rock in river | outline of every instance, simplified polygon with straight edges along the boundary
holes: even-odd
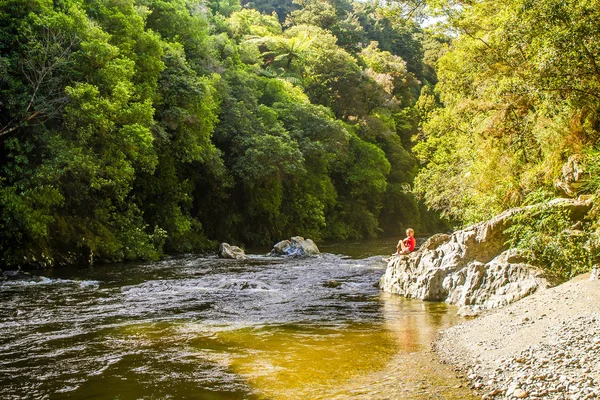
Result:
[[[338,281],[334,280],[329,280],[324,283],[323,286],[329,288],[338,288],[342,286],[342,283]]]
[[[272,250],[269,254],[271,256],[280,256],[284,255],[286,256],[301,257],[316,256],[321,253],[315,243],[310,239],[305,239],[299,236],[291,237],[291,240],[285,240],[275,244]]]
[[[240,248],[236,246],[232,246],[227,243],[221,243],[219,250],[219,257],[223,258],[234,259],[238,259],[240,260],[247,259],[245,252]]]

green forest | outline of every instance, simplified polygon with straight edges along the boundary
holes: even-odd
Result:
[[[449,1],[255,0],[0,0],[0,267],[69,265],[158,258],[165,254],[210,250],[221,240],[247,246],[271,244],[297,234],[317,240],[341,240],[398,235],[411,226],[418,232],[434,232],[482,221],[504,210],[558,196],[594,195],[600,187],[600,29],[600,2],[568,0]],[[586,171],[575,191],[566,192],[556,183],[569,159]],[[584,223],[587,233],[598,231],[597,218]],[[533,236],[544,228],[524,219]],[[442,21],[425,27],[432,16]]]

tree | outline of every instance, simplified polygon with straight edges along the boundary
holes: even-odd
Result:
[[[283,23],[288,15],[293,11],[298,9],[300,7],[292,0],[253,0],[255,1],[242,0],[241,4],[246,8],[258,10],[260,13],[268,15],[276,14],[280,23]]]
[[[402,25],[411,29],[406,48],[413,48],[419,32],[384,6],[358,4],[347,0],[283,2],[254,1],[256,7],[276,7],[288,21],[284,30],[278,17],[242,6],[237,0],[214,1],[184,0],[30,0],[23,2],[7,1],[0,4],[0,208],[0,266],[77,264],[135,259],[154,259],[166,252],[195,251],[210,248],[216,241],[231,240],[244,244],[266,244],[297,234],[318,238],[358,238],[401,229],[404,223],[418,224],[420,211],[409,190],[416,169],[410,150],[419,115],[432,115],[425,100],[415,109],[420,84],[410,71],[412,60],[371,43],[367,37],[382,30],[373,25],[384,19],[393,28],[385,31],[389,45],[397,39]]]
[[[461,34],[450,49],[438,62],[439,94],[445,108],[433,112],[424,127],[425,141],[416,149],[421,159],[428,164],[417,179],[417,189],[431,206],[466,223],[480,220],[506,208],[521,204],[528,195],[540,189],[554,191],[553,184],[566,157],[592,145],[598,139],[598,78],[595,65],[598,58],[597,32],[589,29],[598,18],[597,3],[559,2],[553,0],[534,3],[527,1],[516,0],[506,3],[483,2],[467,6],[459,13],[454,13],[452,23]],[[454,201],[443,198],[450,193],[455,193]]]

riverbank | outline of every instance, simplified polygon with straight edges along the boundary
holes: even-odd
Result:
[[[539,399],[600,399],[600,280],[589,280],[589,274],[584,274],[556,287],[539,291],[517,302],[446,330],[440,336],[434,344],[434,350],[444,363],[450,364],[466,377],[471,387],[487,399],[509,399],[516,398]]]

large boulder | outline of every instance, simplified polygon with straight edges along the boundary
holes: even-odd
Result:
[[[284,240],[275,244],[269,255],[273,256],[277,256],[286,255],[288,250],[289,250],[291,245],[291,241],[289,240]]]
[[[321,253],[315,243],[310,239],[305,239],[299,236],[291,237],[291,240],[284,240],[275,244],[272,250],[269,254],[271,256],[281,256],[304,257],[317,256]]]
[[[516,214],[538,206],[529,206],[505,211],[491,220],[477,224],[455,232],[450,235],[442,234],[434,235],[416,251],[407,255],[396,256],[391,259],[384,275],[380,280],[379,285],[384,291],[399,294],[406,297],[435,301],[442,301],[462,307],[462,312],[467,313],[466,307],[475,312],[480,310],[501,307],[525,297],[541,287],[547,287],[547,282],[542,278],[540,269],[528,264],[515,250],[508,250],[506,243],[508,238],[504,232],[511,224],[511,217]],[[591,206],[590,202],[567,199],[555,199],[546,205],[567,208],[576,216],[584,216]]]
[[[219,257],[221,258],[234,259],[243,260],[248,258],[245,253],[244,250],[236,246],[232,246],[227,243],[221,243],[219,250]]]

